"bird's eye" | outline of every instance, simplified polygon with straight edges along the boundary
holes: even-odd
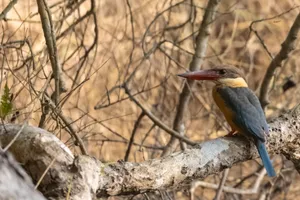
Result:
[[[226,70],[224,69],[222,69],[218,72],[222,75],[226,74]]]

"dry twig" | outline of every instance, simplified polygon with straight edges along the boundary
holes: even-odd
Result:
[[[199,70],[205,56],[206,51],[209,37],[211,29],[211,25],[215,18],[215,16],[220,0],[209,0],[207,6],[199,31],[196,41],[196,46],[195,53],[188,69],[191,71]],[[177,106],[177,110],[174,122],[173,123],[173,129],[178,132],[182,135],[184,135],[184,114],[186,110],[189,103],[190,96],[190,92],[189,85],[192,89],[194,82],[193,80],[188,80],[185,85],[181,93],[179,98],[179,102]],[[179,141],[173,136],[168,143],[162,155],[162,156],[167,155],[172,152],[176,147]]]
[[[288,58],[288,54],[292,51],[293,51],[295,47],[296,41],[300,27],[300,14],[298,14],[285,40],[282,44],[282,47],[280,51],[271,62],[264,77],[261,87],[259,96],[262,107],[265,108],[269,103],[269,90],[271,83],[273,77],[276,69],[281,66],[281,64],[284,60]]]
[[[125,91],[125,92],[136,105],[141,108],[145,115],[147,115],[153,122],[154,123],[159,127],[171,135],[181,140],[190,145],[195,145],[196,143],[183,136],[177,132],[171,129],[159,119],[156,117],[149,111],[145,108],[144,107],[134,96],[132,96],[129,90],[125,84],[123,87]]]
[[[50,60],[54,76],[55,84],[55,89],[53,97],[56,106],[59,102],[60,93],[62,92],[66,92],[65,82],[63,81],[62,74],[61,64],[59,62],[56,43],[56,36],[55,38],[53,23],[50,11],[45,0],[37,0],[38,9],[40,16],[42,24],[44,35],[45,40],[46,42]]]
[[[0,22],[3,18],[5,21],[7,13],[9,12],[18,1],[19,0],[11,0],[7,6],[5,8],[0,14]]]
[[[261,183],[266,173],[266,170],[264,169],[262,169],[259,174],[252,188],[248,189],[242,189],[225,186],[223,188],[224,192],[238,194],[244,194],[242,195],[249,194],[255,194],[259,191]],[[214,184],[206,182],[200,181],[195,182],[193,186],[195,190],[195,188],[200,186],[203,187],[217,190],[220,187],[216,184]]]

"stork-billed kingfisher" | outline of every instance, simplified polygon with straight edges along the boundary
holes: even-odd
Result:
[[[247,84],[240,71],[236,68],[232,66],[223,65],[212,69],[203,70],[181,74],[178,75],[187,79],[200,80],[209,80],[215,83],[212,94],[215,102],[224,115],[232,130],[229,134],[232,134],[238,132],[252,138],[256,146],[264,166],[269,176],[276,176],[276,174],[265,146],[265,135],[269,133],[268,126],[262,107],[257,97],[252,90],[249,89]]]

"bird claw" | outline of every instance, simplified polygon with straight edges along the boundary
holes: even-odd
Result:
[[[230,137],[236,134],[238,132],[235,130],[230,131],[227,135],[224,136],[226,137]]]

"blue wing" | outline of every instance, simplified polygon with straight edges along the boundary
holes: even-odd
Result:
[[[218,88],[217,90],[220,94],[229,108],[234,112],[234,117],[233,121],[239,129],[243,131],[243,133],[253,137],[260,140],[264,143],[265,139],[264,135],[268,130],[268,126],[262,109],[258,99],[252,91],[248,88],[244,87],[238,88],[233,88],[225,87],[223,88]]]
[[[266,121],[266,119],[264,113],[264,112],[258,99],[254,93],[249,88],[248,91],[249,89],[248,95],[247,97],[250,103],[256,108],[258,113],[259,113],[261,122],[263,126],[264,131],[267,135],[269,132],[269,127]]]
[[[243,133],[253,137],[260,156],[264,166],[266,169],[269,176],[277,176],[273,167],[264,143],[265,139],[264,134],[268,132],[268,126],[266,121],[265,116],[258,99],[252,91],[248,88],[233,88],[225,87],[223,88],[218,88],[217,90],[223,98],[225,103],[231,110],[234,114],[233,122]]]

